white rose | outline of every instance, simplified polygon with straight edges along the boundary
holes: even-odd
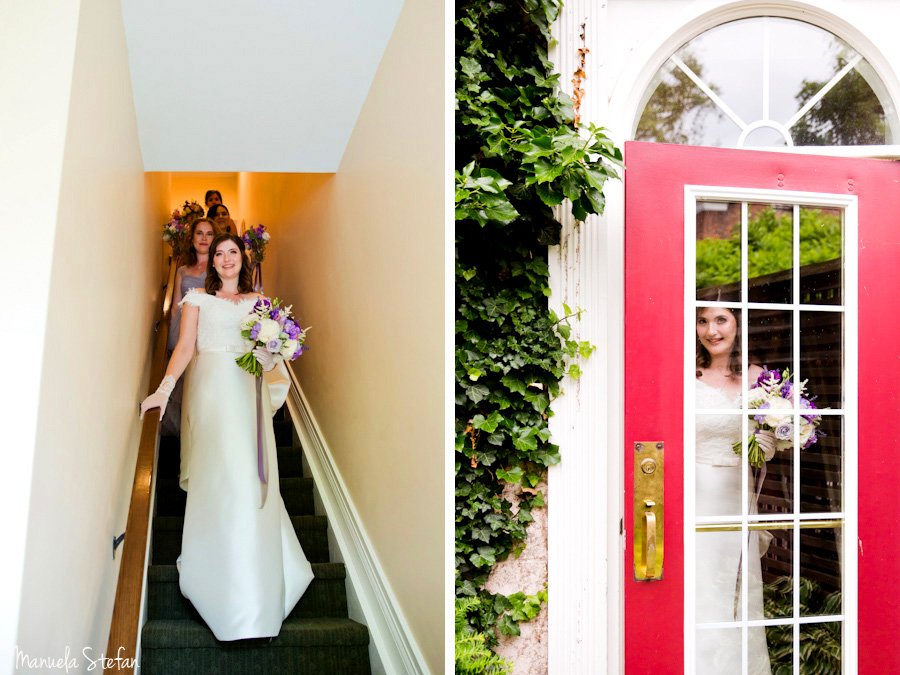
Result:
[[[270,239],[270,236],[268,232],[264,232],[261,236],[261,238],[264,242],[268,243]]]
[[[242,340],[243,345],[243,349],[242,353],[245,354],[250,352],[256,347],[256,343],[254,341],[247,339]]]
[[[297,348],[298,344],[298,340],[287,339],[284,343],[280,353],[286,359],[292,358]]]
[[[807,443],[814,429],[814,425],[808,422],[803,421],[800,426],[799,443],[801,448]]]
[[[257,337],[257,340],[265,343],[278,338],[281,332],[281,327],[277,321],[270,319],[261,319],[261,327]]]
[[[767,396],[765,389],[761,387],[756,387],[749,390],[748,395],[748,404],[752,407],[756,404],[764,402]]]
[[[775,397],[769,401],[769,407],[766,411],[765,423],[771,427],[775,428],[784,423],[788,422],[792,422],[792,415],[776,412],[780,410],[790,410],[794,406],[788,401],[779,397]]]
[[[249,314],[242,318],[240,322],[240,327],[241,331],[250,330],[254,324],[258,321],[259,317],[255,314]]]

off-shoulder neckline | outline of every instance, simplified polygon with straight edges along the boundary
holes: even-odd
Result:
[[[720,387],[716,387],[708,384],[700,378],[695,378],[695,381],[699,384],[703,385],[707,388],[720,393],[731,401],[733,402],[739,400],[743,391],[740,390],[737,391],[734,396],[729,396],[725,389]]]
[[[205,292],[201,293],[198,289],[191,289],[190,293],[191,292],[195,293],[199,296],[211,297],[222,301],[227,302],[235,306],[239,306],[244,303],[250,301],[255,301],[259,298],[257,296],[253,296],[236,302],[226,298],[222,298],[214,294],[210,294]]]

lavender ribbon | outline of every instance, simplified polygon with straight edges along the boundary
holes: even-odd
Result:
[[[258,475],[261,482],[261,503],[259,508],[263,508],[266,502],[268,485],[267,474],[267,460],[264,453],[263,440],[262,407],[261,395],[262,391],[262,375],[254,378],[256,382],[256,411],[257,433],[257,453]]]

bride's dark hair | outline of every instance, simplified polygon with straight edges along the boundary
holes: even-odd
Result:
[[[736,323],[736,331],[728,366],[730,372],[729,377],[740,377],[742,364],[741,359],[741,315],[739,309],[726,308],[734,316]],[[708,351],[702,344],[695,331],[696,341],[696,376],[701,378],[702,374],[701,368],[708,368],[711,363],[711,356]],[[696,311],[696,318],[699,319],[701,313],[707,307],[698,307]]]
[[[222,233],[215,237],[210,247],[205,288],[207,294],[213,294],[222,288],[222,282],[214,266],[214,259],[216,251],[219,245],[227,241],[235,243],[241,253],[242,263],[238,281],[238,292],[242,294],[253,292],[252,271],[243,240],[234,233]]]

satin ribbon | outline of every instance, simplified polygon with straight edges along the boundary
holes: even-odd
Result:
[[[257,454],[258,474],[260,481],[261,498],[260,509],[262,509],[266,503],[268,487],[268,467],[267,456],[264,450],[263,439],[262,402],[261,400],[262,384],[262,376],[254,377],[256,384],[256,411],[257,433]]]
[[[738,621],[738,612],[740,601],[740,593],[742,569],[742,558],[743,552],[742,550],[739,560],[737,578],[735,591],[734,610],[734,618]],[[758,501],[766,474],[767,470],[767,463],[764,461],[756,477],[756,489],[753,504],[758,504]],[[748,545],[750,538],[750,534],[748,531]]]
[[[257,263],[255,267],[253,272],[254,282],[254,291],[259,293],[263,293],[263,287],[261,267],[261,263]]]

